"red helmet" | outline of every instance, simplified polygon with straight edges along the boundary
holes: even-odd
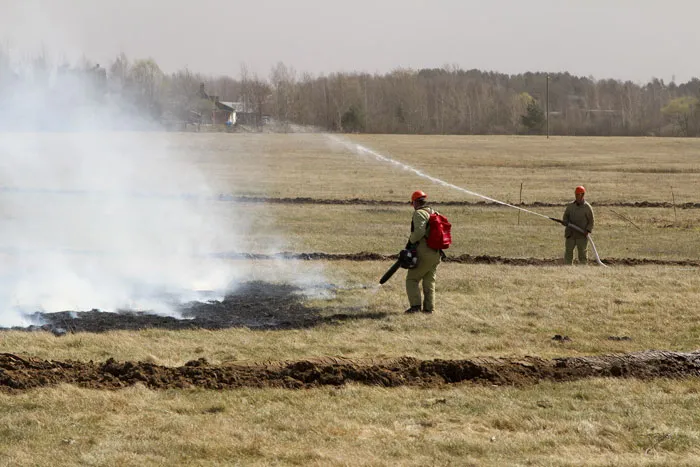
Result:
[[[575,194],[585,194],[586,192],[586,191],[585,187],[581,186],[577,186],[575,189]]]
[[[427,198],[427,194],[422,191],[418,190],[418,191],[413,192],[411,196],[411,202],[415,202],[418,199],[423,198]]]

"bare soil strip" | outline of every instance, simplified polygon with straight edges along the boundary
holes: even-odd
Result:
[[[347,205],[395,206],[405,206],[411,203],[390,200],[352,199],[321,199],[306,197],[282,198],[237,196],[223,194],[218,196],[218,200],[240,203],[289,204]],[[668,202],[653,202],[649,201],[627,202],[615,202],[598,201],[590,203],[594,206],[649,208],[700,209],[700,203],[687,202],[675,204]],[[440,202],[431,202],[431,205],[453,206],[496,207],[507,207],[497,203],[482,201],[444,201]],[[512,204],[523,207],[564,207],[566,203],[536,202]]]
[[[399,255],[386,255],[365,252],[357,253],[342,253],[336,254],[319,252],[301,253],[282,252],[282,253],[270,255],[249,253],[222,253],[217,256],[231,259],[252,260],[281,260],[330,261],[395,261]],[[500,264],[516,266],[549,266],[562,265],[562,258],[514,258],[486,255],[474,255],[465,254],[457,256],[448,256],[442,261],[463,264]],[[602,261],[608,265],[623,266],[643,266],[648,265],[671,266],[700,267],[700,261],[692,260],[670,260],[635,258],[606,258]]]
[[[324,386],[341,386],[349,382],[384,387],[412,386],[417,387],[433,387],[458,383],[469,383],[500,386],[509,385],[518,386],[536,384],[541,381],[565,382],[598,377],[651,379],[656,378],[683,378],[700,376],[700,352],[684,353],[660,351],[647,351],[628,354],[547,359],[528,357],[516,359],[487,357],[469,360],[423,360],[407,357],[388,360],[356,361],[338,358],[257,364],[210,365],[203,359],[191,361],[180,367],[168,367],[142,362],[118,362],[110,358],[106,362],[50,361],[10,354],[0,354],[0,391],[15,392],[61,384],[71,384],[85,388],[102,389],[117,389],[136,384],[159,390],[176,388],[232,389],[245,387],[302,389]]]

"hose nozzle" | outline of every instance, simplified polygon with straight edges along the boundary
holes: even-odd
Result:
[[[551,217],[549,217],[549,219],[556,222],[561,224],[565,226],[567,226],[567,225],[563,220]]]

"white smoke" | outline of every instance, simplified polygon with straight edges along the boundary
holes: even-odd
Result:
[[[172,158],[167,133],[89,131],[75,128],[71,131],[56,133],[0,133],[0,210],[3,226],[0,232],[0,326],[26,325],[25,314],[38,311],[142,309],[175,315],[174,305],[197,297],[197,291],[225,293],[244,273],[244,263],[224,261],[215,257],[229,235],[243,235],[247,226],[237,222],[237,231],[231,231],[232,224],[220,222],[221,206],[200,172],[184,158]]]

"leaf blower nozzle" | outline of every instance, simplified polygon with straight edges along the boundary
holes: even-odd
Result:
[[[387,271],[381,278],[379,282],[380,285],[383,284],[388,281],[401,266],[401,262],[400,261],[396,261]]]
[[[398,259],[381,278],[379,283],[383,284],[389,280],[395,273],[398,269],[402,268],[407,269],[414,269],[417,265],[418,259],[417,254],[415,248],[412,247],[411,249],[405,249],[400,252],[398,256]]]

